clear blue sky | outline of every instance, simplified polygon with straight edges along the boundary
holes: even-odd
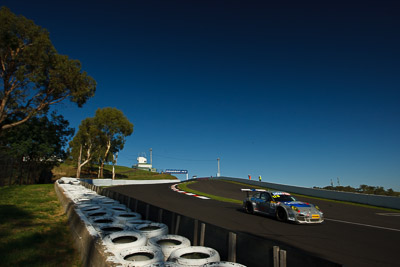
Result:
[[[303,186],[326,186],[339,177],[341,185],[357,186],[365,184],[400,190],[400,1],[217,1],[213,0],[181,1],[124,0],[102,1],[44,1],[2,0],[0,4],[9,7],[14,13],[23,15],[49,31],[51,39],[58,52],[80,60],[84,68],[98,83],[96,95],[81,109],[67,102],[56,107],[77,130],[82,119],[94,116],[96,109],[110,106],[120,109],[134,125],[134,133],[127,138],[125,149],[120,153],[118,165],[133,166],[139,153],[153,149],[153,166],[159,169],[187,169],[190,175],[215,176],[217,171],[217,158],[221,157],[221,175],[241,178],[262,176],[264,181]]]

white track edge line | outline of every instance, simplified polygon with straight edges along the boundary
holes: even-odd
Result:
[[[400,229],[396,229],[384,227],[377,226],[365,224],[360,223],[350,222],[338,220],[325,218],[325,220],[338,222],[350,224],[362,226],[381,229],[387,230],[400,232]]]

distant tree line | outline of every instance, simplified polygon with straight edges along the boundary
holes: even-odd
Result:
[[[390,188],[386,190],[381,186],[372,186],[362,184],[358,188],[354,188],[349,186],[327,186],[322,188],[322,189],[329,190],[347,192],[357,193],[368,194],[378,195],[391,196],[395,196],[400,197],[400,192],[397,192]],[[319,189],[321,189],[318,187],[313,187]]]

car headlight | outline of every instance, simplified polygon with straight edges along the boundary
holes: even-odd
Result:
[[[292,210],[297,211],[295,212],[300,212],[298,208],[294,206],[291,206]]]
[[[316,205],[315,204],[315,208],[320,211],[320,208]]]

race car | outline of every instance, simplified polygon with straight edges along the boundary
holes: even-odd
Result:
[[[243,201],[243,207],[246,212],[251,214],[258,213],[273,216],[280,221],[287,221],[302,224],[322,223],[324,220],[323,214],[318,207],[312,204],[299,201],[296,200],[293,196],[286,192],[276,191],[276,192],[259,189],[241,189],[242,191],[247,192],[247,196]],[[252,196],[249,194],[253,192]]]

